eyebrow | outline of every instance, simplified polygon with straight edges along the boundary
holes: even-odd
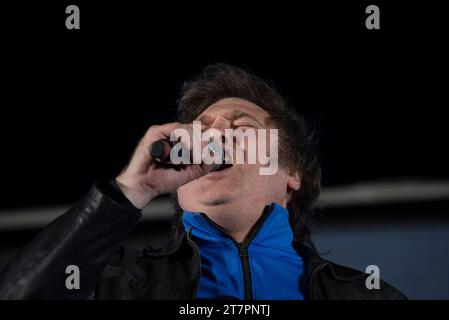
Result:
[[[245,112],[241,111],[233,111],[223,117],[229,120],[234,121],[243,118],[249,118],[255,121],[259,125],[264,128],[265,124],[266,123],[261,123],[258,119],[251,115]],[[212,121],[212,117],[208,115],[200,115],[196,120],[196,121],[200,121],[205,123],[206,124],[210,124]]]

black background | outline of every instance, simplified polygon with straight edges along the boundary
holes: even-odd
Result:
[[[173,2],[138,3],[36,1],[28,3],[2,1],[0,9],[2,15],[0,123],[2,208],[73,202],[83,195],[94,181],[112,178],[122,169],[139,139],[150,125],[173,121],[179,87],[210,62],[226,62],[250,68],[262,77],[271,79],[279,90],[319,128],[324,187],[356,181],[415,177],[444,179],[449,177],[447,145],[448,127],[445,111],[448,107],[449,3],[421,1],[367,2],[267,2]],[[81,30],[66,30],[65,6],[78,3],[81,13]],[[367,30],[365,9],[370,3],[380,6],[381,30]]]

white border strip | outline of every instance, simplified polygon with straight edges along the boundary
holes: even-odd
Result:
[[[413,203],[425,201],[432,201],[449,199],[449,181],[427,181],[409,180],[407,181],[387,181],[353,184],[353,185],[333,187],[323,191],[320,197],[320,205],[323,207],[334,207],[345,206],[343,207],[366,205],[379,205],[397,203]]]
[[[364,205],[372,205],[402,203],[415,203],[425,201],[449,200],[449,181],[409,181],[389,181],[362,183],[344,186],[330,187],[322,191],[319,202],[320,206],[332,208],[335,207],[350,207]],[[41,228],[66,211],[71,206],[67,205],[65,206],[58,206],[0,211],[0,230],[8,231],[24,229],[32,229]],[[149,221],[160,219],[167,219],[172,215],[173,211],[172,206],[167,197],[153,200],[143,211],[143,220]]]

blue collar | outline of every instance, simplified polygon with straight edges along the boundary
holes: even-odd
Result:
[[[214,223],[204,213],[184,211],[183,216],[183,222],[186,230],[191,231],[193,240],[200,249],[201,261],[201,274],[197,298],[211,299],[218,298],[257,299],[269,300],[274,299],[290,299],[299,300],[303,299],[301,278],[304,274],[303,260],[292,246],[293,233],[289,223],[289,212],[281,206],[273,203],[265,208],[264,212],[243,243],[238,243],[224,232],[222,228]]]
[[[255,230],[250,231],[255,233],[250,236],[247,246],[262,243],[269,246],[273,245],[278,246],[291,246],[293,235],[291,227],[289,223],[289,211],[277,203],[272,203],[266,207],[259,221],[256,223]],[[192,235],[201,242],[202,246],[213,247],[219,247],[234,242],[232,238],[224,232],[222,228],[216,224],[203,213],[197,212],[183,211],[183,223],[186,231],[192,230]]]

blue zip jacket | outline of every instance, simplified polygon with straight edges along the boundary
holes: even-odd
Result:
[[[201,274],[197,296],[200,299],[234,298],[241,299],[267,299],[304,300],[301,285],[301,278],[305,273],[302,259],[292,246],[293,234],[288,219],[288,211],[283,207],[274,203],[268,206],[256,224],[246,242],[238,243],[231,237],[225,233],[223,229],[207,217],[204,213],[184,211],[183,216],[183,223],[188,232],[191,228],[193,240],[200,249],[201,261]]]

